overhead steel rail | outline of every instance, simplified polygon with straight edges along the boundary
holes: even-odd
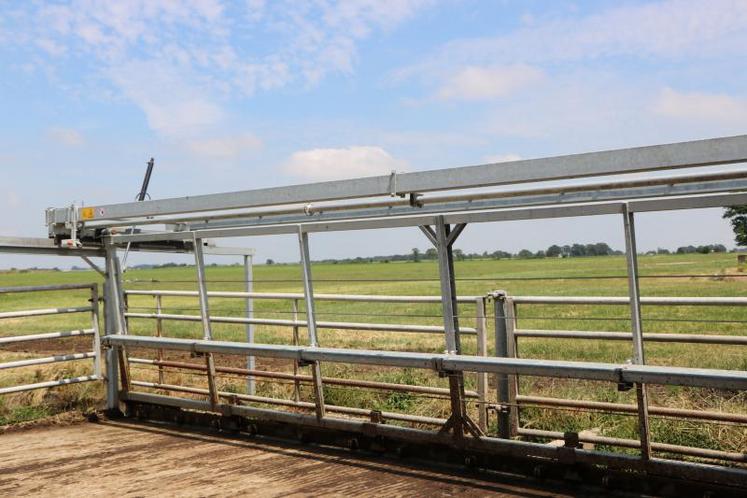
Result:
[[[301,185],[119,204],[51,209],[47,211],[47,222],[51,236],[60,237],[80,228],[107,228],[140,223],[179,223],[179,216],[164,221],[158,218],[170,215],[186,215],[182,219],[195,221],[195,213],[206,213],[199,220],[209,220],[220,211],[300,204],[307,214],[315,214],[311,203],[391,196],[410,196],[410,206],[403,208],[405,213],[414,213],[428,208],[418,198],[424,193],[563,180],[741,163],[747,161],[747,135],[643,147],[410,173],[393,173],[389,175]],[[519,194],[505,192],[490,200],[490,195],[475,193],[445,200],[433,208],[442,213],[445,209],[444,204],[466,202],[497,203],[478,207],[485,209],[494,209],[525,205],[566,203],[565,197],[572,197],[571,202],[590,202],[595,200],[684,195],[690,196],[703,193],[743,191],[747,188],[747,175],[733,172],[721,172],[697,179],[692,175],[683,175],[666,180],[654,179],[614,181],[593,186],[576,185],[525,190]],[[351,207],[340,207],[341,218],[353,218],[364,215]],[[239,221],[246,226],[257,221]],[[670,209],[648,205],[648,209]],[[610,191],[605,198],[602,191]],[[391,206],[380,209],[392,210]]]

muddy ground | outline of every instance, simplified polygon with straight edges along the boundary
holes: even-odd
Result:
[[[403,461],[386,459],[345,451],[244,438],[233,438],[210,433],[188,432],[165,426],[115,421],[102,421],[62,427],[49,427],[0,435],[0,496],[259,496],[263,497],[324,495],[329,496],[521,496],[525,497],[578,496],[578,490],[548,488],[507,477],[485,480],[476,476],[406,465]]]

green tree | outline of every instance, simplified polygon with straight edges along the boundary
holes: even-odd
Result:
[[[737,245],[742,247],[747,246],[747,205],[741,206],[733,206],[726,208],[722,218],[728,219],[734,232]]]
[[[420,260],[420,255],[421,253],[419,249],[417,248],[413,248],[412,251],[412,260],[415,262],[419,262]]]

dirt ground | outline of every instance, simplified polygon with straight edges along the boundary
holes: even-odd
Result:
[[[103,421],[62,427],[42,428],[0,435],[0,496],[263,496],[467,496],[520,496],[525,497],[578,496],[578,489],[552,490],[510,478],[485,481],[469,476],[405,465],[401,462],[337,450],[301,446],[241,438],[231,438],[208,433],[186,432],[163,426],[126,422]]]

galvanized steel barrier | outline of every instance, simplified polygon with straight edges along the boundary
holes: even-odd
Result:
[[[101,352],[99,331],[98,288],[97,284],[65,284],[57,285],[0,288],[0,295],[22,293],[81,290],[90,290],[90,297],[89,304],[85,306],[52,308],[0,312],[0,320],[78,313],[91,313],[91,328],[21,335],[5,336],[0,337],[0,348],[4,346],[46,340],[61,339],[71,337],[90,336],[92,340],[92,350],[88,352],[60,354],[46,357],[26,359],[0,363],[0,370],[11,369],[73,361],[92,359],[93,363],[92,373],[88,375],[39,382],[30,384],[0,387],[0,395],[93,381],[101,379]]]
[[[747,169],[721,171],[724,165],[747,162],[747,135],[680,143],[402,174],[131,203],[51,209],[46,212],[49,236],[78,246],[103,249],[106,255],[107,335],[107,404],[114,410],[120,401],[145,403],[406,440],[412,440],[517,457],[615,467],[648,473],[747,487],[747,471],[657,458],[654,453],[671,451],[651,441],[647,384],[747,390],[747,372],[646,365],[641,310],[635,223],[637,213],[747,205]],[[624,233],[630,320],[630,336],[604,335],[613,340],[632,340],[631,364],[552,361],[516,358],[516,320],[495,320],[497,358],[464,355],[455,275],[453,245],[468,224],[593,216],[616,216]],[[392,331],[444,333],[445,354],[321,348],[316,334],[319,327],[356,329],[354,323],[317,321],[309,244],[310,233],[417,227],[437,251],[443,327],[415,330],[416,326],[394,327]],[[512,418],[517,416],[516,376],[525,375],[594,380],[635,389],[639,440],[616,442],[641,450],[637,456],[578,449],[579,436],[567,438],[563,447],[512,440]],[[215,320],[210,310],[203,252],[207,239],[285,235],[298,237],[306,321],[224,317]],[[382,413],[326,406],[320,361],[430,370],[448,378],[449,417],[445,420],[423,420],[419,423],[440,424],[438,432],[382,424]],[[130,336],[123,283],[116,250],[130,246],[194,252],[200,315],[187,317],[156,312],[142,318],[187,320],[201,323],[202,340]],[[283,358],[309,368],[314,402],[282,401],[292,407],[313,410],[313,415],[245,406],[242,402],[270,403],[256,395],[221,392],[215,381],[219,369],[214,354]],[[204,360],[207,389],[130,381],[128,347],[187,352]],[[262,324],[298,327],[305,322],[308,346],[252,344],[214,341],[212,323]],[[502,438],[490,437],[469,415],[463,373],[496,374]],[[612,180],[607,176],[703,167],[698,173]],[[187,399],[133,391],[133,387],[180,391],[208,399]],[[345,415],[367,416],[367,421],[329,415],[334,409]],[[139,225],[164,225],[158,231],[140,231]],[[469,189],[511,186],[494,192],[476,192]],[[722,458],[726,455],[700,453],[699,458]],[[153,364],[164,368],[167,362],[156,357]],[[670,340],[674,338],[647,335],[649,339]],[[593,183],[576,182],[580,178],[593,178]],[[246,368],[248,377],[261,374]],[[505,304],[506,296],[494,296]]]

